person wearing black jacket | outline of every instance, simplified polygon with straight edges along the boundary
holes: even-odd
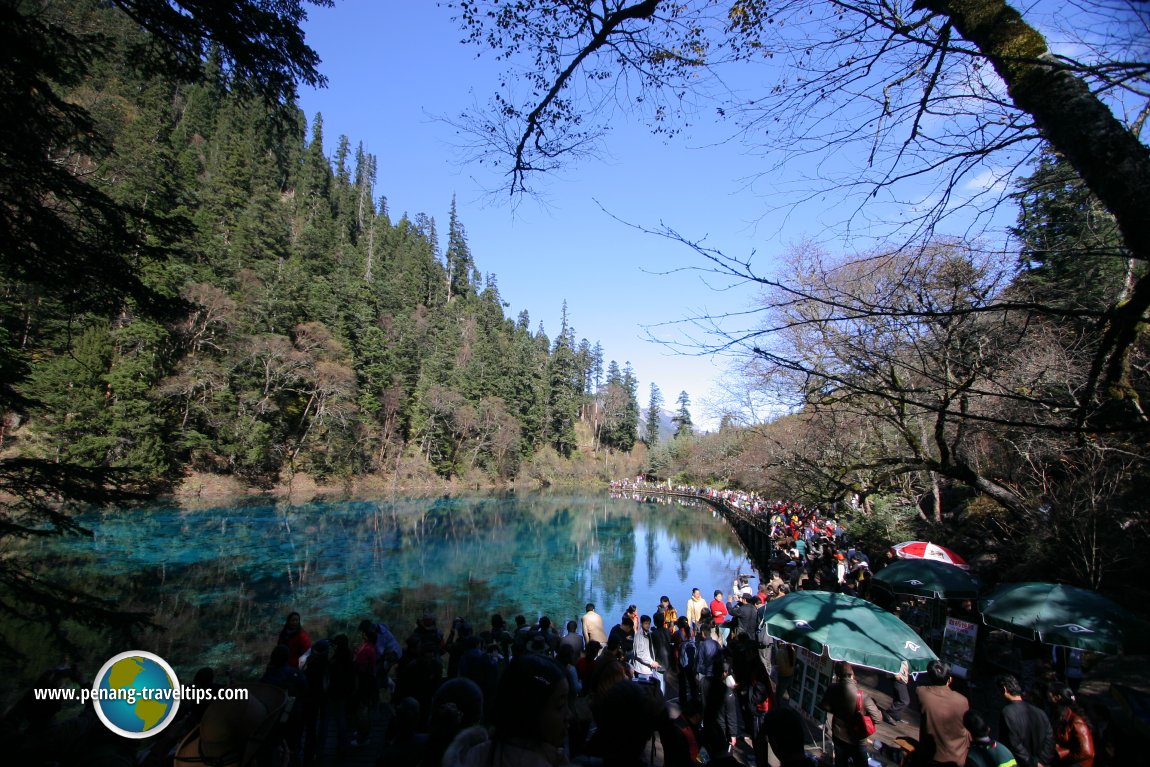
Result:
[[[758,598],[745,593],[740,599],[740,603],[730,611],[732,618],[730,622],[732,636],[744,636],[755,638],[757,631],[756,606],[751,601]]]
[[[656,661],[665,669],[671,668],[671,632],[664,626],[664,612],[656,612],[653,618],[653,622],[650,634],[652,650]]]
[[[1000,675],[995,681],[1008,703],[1001,712],[998,729],[999,739],[1009,749],[1021,767],[1052,767],[1055,760],[1055,751],[1053,729],[1047,715],[1039,708],[1023,700],[1021,685],[1013,675]]]

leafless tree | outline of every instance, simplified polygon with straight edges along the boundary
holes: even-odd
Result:
[[[1057,55],[1029,18],[1041,19],[1049,7],[1034,2],[1023,15],[1002,0],[757,0],[673,2],[658,0],[583,0],[505,3],[453,2],[469,39],[515,61],[531,60],[518,77],[508,75],[490,110],[458,120],[479,160],[503,163],[512,194],[529,190],[529,176],[592,152],[621,108],[650,117],[657,132],[674,132],[709,106],[730,122],[732,135],[760,154],[764,166],[750,175],[768,179],[793,207],[818,201],[830,190],[853,201],[835,231],[848,237],[875,231],[902,245],[929,240],[947,222],[965,234],[984,231],[1009,195],[1011,184],[1044,140],[1065,157],[1115,219],[1131,258],[1144,263],[1150,258],[1150,154],[1138,134],[1149,102],[1150,59],[1145,44],[1147,9],[1137,2],[1082,2],[1072,7],[1073,24],[1086,32]],[[1125,297],[1098,314],[1099,336],[1080,398],[1088,406],[1105,399],[1111,421],[1146,420],[1132,376],[1133,352],[1150,304],[1150,278],[1143,272]],[[711,252],[711,266],[735,278],[757,280],[749,262]],[[815,173],[789,184],[789,161],[811,159]]]

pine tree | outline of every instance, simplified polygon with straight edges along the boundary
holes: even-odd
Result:
[[[447,274],[448,300],[458,296],[473,295],[474,289],[471,280],[474,263],[466,240],[466,236],[462,223],[458,220],[456,200],[453,195],[449,213],[449,230],[447,251],[445,255]]]
[[[684,390],[679,395],[677,400],[678,408],[675,416],[673,416],[672,421],[675,425],[674,439],[693,436],[693,425],[691,415],[689,410],[690,400],[688,393]]]
[[[1036,162],[1034,172],[1022,181],[1020,190],[1014,195],[1019,204],[1018,224],[1012,231],[1020,244],[1018,285],[1030,291],[1037,300],[1058,309],[1103,311],[1114,302],[1123,300],[1144,268],[1138,269],[1124,246],[1115,218],[1089,189],[1065,159],[1046,147]]]
[[[647,415],[644,434],[644,441],[649,449],[653,449],[658,445],[659,439],[661,412],[664,402],[660,389],[655,383],[651,383]]]
[[[638,386],[631,363],[627,361],[624,366],[622,379],[621,383],[624,391],[624,406],[616,436],[616,443],[619,449],[625,452],[631,452],[638,438],[638,430],[640,418],[640,408],[637,396]]]
[[[551,353],[548,380],[548,410],[546,438],[561,456],[568,457],[574,452],[576,445],[575,424],[578,417],[581,386],[581,376],[576,363],[574,331],[569,324],[567,302],[563,302],[560,330]]]

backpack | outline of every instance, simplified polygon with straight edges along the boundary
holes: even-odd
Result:
[[[772,643],[773,639],[768,633],[768,629],[766,613],[766,605],[762,605],[757,609],[756,614],[757,625],[753,637],[761,647],[767,647]]]
[[[681,641],[679,648],[679,667],[686,671],[694,672],[696,668],[698,649],[693,636]]]
[[[399,658],[402,654],[402,649],[398,641],[386,624],[381,622],[376,625],[377,636],[376,641],[376,646],[377,658],[382,661],[389,652],[395,657],[387,660],[393,662]]]

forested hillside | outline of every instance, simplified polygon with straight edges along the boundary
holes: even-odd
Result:
[[[378,160],[351,137],[339,137],[333,157],[325,155],[322,117],[302,115],[291,96],[270,99],[264,84],[213,48],[192,77],[148,62],[156,40],[116,8],[93,2],[25,5],[26,15],[6,18],[6,34],[40,50],[41,76],[47,124],[68,126],[70,133],[54,143],[40,136],[7,136],[20,152],[46,152],[81,198],[97,194],[116,228],[76,203],[77,214],[52,212],[74,228],[68,248],[85,251],[54,268],[44,257],[54,245],[43,230],[8,232],[37,242],[26,263],[8,256],[0,281],[0,333],[8,407],[3,410],[2,450],[9,459],[27,457],[67,466],[117,468],[134,485],[157,487],[177,481],[187,470],[234,475],[253,485],[271,484],[287,472],[332,479],[378,472],[513,479],[524,459],[547,449],[567,458],[576,448],[576,423],[585,420],[597,448],[629,450],[636,442],[639,413],[635,375],[629,365],[605,364],[601,345],[578,337],[567,312],[551,337],[524,312],[508,319],[494,274],[483,274],[449,189],[442,190],[449,220],[388,210]],[[10,174],[3,194],[13,211],[21,180]],[[15,86],[19,98],[35,99],[37,91]],[[38,202],[66,196],[48,188]]]

